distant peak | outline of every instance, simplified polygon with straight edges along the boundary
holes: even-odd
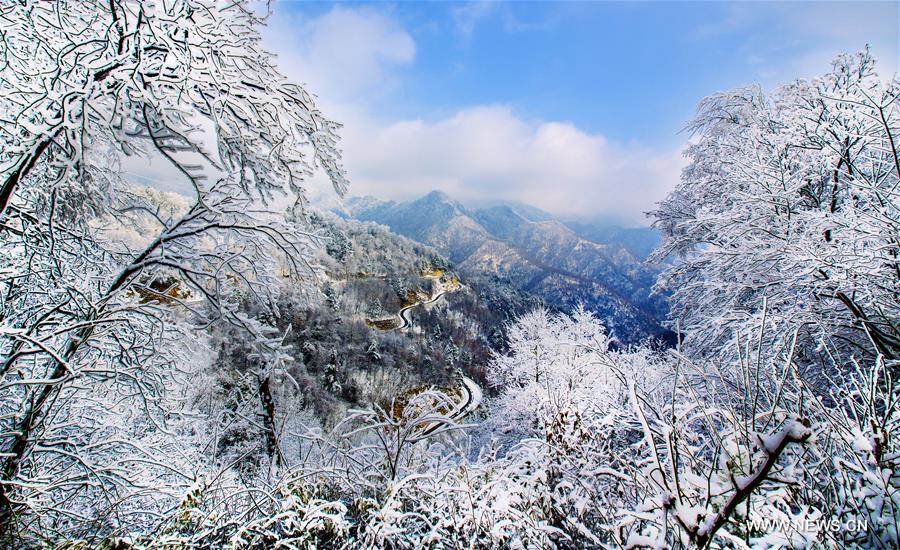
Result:
[[[462,204],[450,197],[449,195],[442,191],[436,190],[430,192],[413,203],[424,206],[444,206],[460,212],[466,211]]]
[[[502,204],[478,210],[480,212],[489,215],[516,219],[522,221],[528,221],[525,217],[512,206],[506,204]]]
[[[449,195],[446,193],[440,190],[433,190],[427,194],[426,197],[433,197],[445,199],[449,199]]]
[[[454,202],[452,198],[446,193],[442,191],[438,190],[434,190],[422,197],[422,200],[426,200],[430,202]]]
[[[348,214],[352,217],[357,216],[370,211],[391,206],[393,202],[380,199],[370,195],[364,196],[354,196],[345,198],[340,208],[332,209],[337,212],[344,212]]]

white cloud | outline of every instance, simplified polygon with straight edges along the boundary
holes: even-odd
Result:
[[[684,162],[679,150],[660,152],[640,147],[612,142],[600,135],[585,133],[569,123],[530,121],[520,119],[506,106],[482,106],[462,110],[453,116],[433,122],[407,120],[379,126],[369,121],[347,125],[345,134],[348,167],[354,179],[353,193],[402,198],[416,197],[432,189],[441,189],[461,200],[479,201],[500,198],[525,202],[564,216],[583,217],[601,216],[629,223],[644,222],[643,215],[675,185]]]
[[[309,83],[312,90],[322,95],[323,111],[344,124],[342,146],[351,181],[351,193],[398,199],[414,198],[437,188],[460,200],[508,199],[522,201],[565,216],[613,217],[628,223],[644,222],[643,212],[652,208],[676,183],[683,161],[678,151],[656,151],[635,145],[611,142],[602,136],[583,132],[570,123],[523,120],[505,105],[474,106],[437,120],[384,120],[374,111],[372,94],[392,82],[394,68],[413,61],[416,44],[395,20],[374,10],[337,7],[317,18],[309,19],[278,9],[265,38],[267,46],[279,54],[281,67],[294,80]],[[471,4],[467,19],[473,23],[486,14],[482,4]],[[327,196],[327,186],[320,181],[312,182],[312,195]]]
[[[318,18],[307,18],[278,4],[274,15],[270,20],[264,36],[264,45],[279,55],[278,63],[285,73],[310,87],[311,91],[335,102],[353,100],[363,94],[377,94],[384,91],[385,85],[391,82],[391,68],[411,62],[415,56],[415,44],[411,36],[392,18],[370,9],[351,9],[336,7]]]
[[[476,27],[479,22],[493,13],[500,4],[496,2],[488,1],[475,1],[473,2],[467,2],[455,5],[451,11],[454,20],[458,31],[465,40],[469,40],[472,36]]]

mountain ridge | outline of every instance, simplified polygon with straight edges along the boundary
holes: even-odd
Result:
[[[417,199],[404,202],[384,201],[370,197],[351,197],[345,203],[346,216],[381,224],[400,234],[433,247],[453,261],[462,273],[500,276],[522,290],[533,294],[558,307],[571,310],[581,304],[601,318],[616,337],[627,343],[634,343],[647,338],[670,339],[671,334],[661,325],[666,312],[664,300],[650,292],[658,270],[641,261],[625,247],[612,242],[598,243],[582,237],[567,224],[536,208],[502,204],[479,208],[469,208],[442,191],[433,191]]]

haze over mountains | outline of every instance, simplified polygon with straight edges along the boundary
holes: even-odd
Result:
[[[668,338],[671,334],[660,325],[666,314],[665,299],[650,292],[660,268],[643,262],[658,240],[656,232],[648,228],[626,229],[584,224],[567,224],[536,208],[518,204],[504,204],[483,208],[469,208],[442,192],[434,191],[417,200],[406,202],[385,201],[372,197],[352,197],[345,202],[343,216],[383,224],[395,232],[435,248],[453,262],[460,273],[479,276],[492,275],[507,280],[518,289],[534,294],[554,306],[569,310],[581,304],[602,319],[614,336],[625,343],[634,343],[648,338]]]

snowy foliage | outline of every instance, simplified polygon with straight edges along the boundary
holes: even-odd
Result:
[[[832,74],[782,87],[770,97],[753,88],[716,95],[702,102],[683,182],[655,213],[667,237],[662,253],[682,256],[666,276],[683,345],[667,350],[614,346],[603,323],[581,307],[568,314],[538,308],[501,329],[501,319],[528,302],[506,295],[500,284],[419,313],[417,339],[379,335],[361,319],[367,304],[390,313],[441,284],[460,285],[446,260],[372,225],[345,225],[303,209],[303,178],[322,169],[340,194],[345,187],[334,124],[321,116],[306,90],[285,82],[259,44],[260,15],[245,2],[114,0],[4,3],[0,8],[0,341],[0,543],[11,548],[47,545],[129,548],[308,548],[867,547],[894,548],[900,538],[900,411],[898,312],[897,81],[880,82],[868,53],[838,59]],[[122,165],[131,154],[170,164],[194,191],[188,199],[138,187],[124,179]],[[472,377],[486,380],[487,398]],[[321,274],[321,293],[310,283]]]
[[[339,193],[345,188],[333,124],[322,118],[306,91],[283,80],[259,45],[259,18],[245,4],[193,1],[167,2],[22,2],[0,6],[0,186],[0,248],[2,252],[0,314],[0,457],[0,536],[4,541],[102,537],[117,530],[161,525],[172,507],[204,471],[216,469],[204,454],[210,434],[198,429],[196,404],[207,388],[198,383],[208,359],[206,328],[218,323],[240,327],[258,356],[257,391],[265,408],[265,383],[284,356],[268,328],[243,315],[238,306],[248,300],[273,305],[283,275],[302,282],[311,272],[307,259],[315,240],[298,208],[289,217],[265,206],[279,192],[302,199],[301,179],[319,167],[328,173]],[[195,191],[188,204],[173,205],[158,193],[140,191],[123,179],[121,163],[133,154],[170,164]]]
[[[524,383],[512,383],[488,403],[484,422],[467,428],[453,423],[453,394],[426,390],[387,408],[355,411],[329,433],[314,429],[302,435],[307,453],[269,497],[272,501],[248,510],[241,523],[207,512],[218,501],[212,489],[195,499],[199,524],[180,524],[181,543],[242,548],[330,546],[390,548],[503,547],[738,547],[891,547],[896,544],[900,491],[897,487],[898,389],[887,384],[885,363],[857,369],[843,393],[835,393],[827,403],[800,378],[794,360],[796,333],[788,333],[778,354],[746,358],[745,362],[711,373],[677,351],[654,355],[645,350],[618,352],[606,350],[600,322],[581,312],[571,317],[537,311],[511,330],[517,334],[509,352],[492,362],[490,376],[508,377],[525,372]],[[531,389],[535,348],[571,350],[574,344],[586,349],[538,375],[563,382]],[[609,372],[609,378],[568,376],[596,369]],[[534,422],[510,431],[525,410]],[[539,405],[535,408],[518,400],[526,395]]]
[[[896,321],[900,315],[900,186],[900,138],[900,81],[881,81],[869,52],[838,57],[832,72],[818,79],[784,85],[768,96],[758,86],[721,93],[704,99],[690,128],[696,136],[687,153],[691,160],[677,189],[653,213],[665,239],[658,256],[675,254],[681,258],[661,280],[661,284],[672,291],[672,316],[687,335],[686,344],[706,352],[733,352],[730,344],[738,330],[759,323],[763,298],[767,300],[768,316],[801,325],[802,349],[807,361],[819,360],[819,343],[848,354],[879,353],[890,359],[900,358],[900,335]]]
[[[222,173],[239,173],[242,186],[267,199],[285,186],[301,197],[301,181],[316,167],[321,167],[342,191],[346,184],[335,147],[337,126],[320,115],[304,88],[285,82],[260,44],[259,28],[263,20],[244,2],[224,3],[206,0],[163,2],[95,1],[26,2],[5,4],[0,11],[3,30],[2,55],[2,162],[3,170],[0,212],[6,212],[18,186],[26,181],[36,163],[52,165],[52,178],[26,183],[43,186],[46,196],[55,188],[72,203],[79,199],[91,205],[109,196],[109,177],[93,163],[93,150],[103,143],[125,155],[158,153],[172,161],[198,187],[213,176],[204,164]],[[191,157],[191,162],[177,161],[178,157]]]

